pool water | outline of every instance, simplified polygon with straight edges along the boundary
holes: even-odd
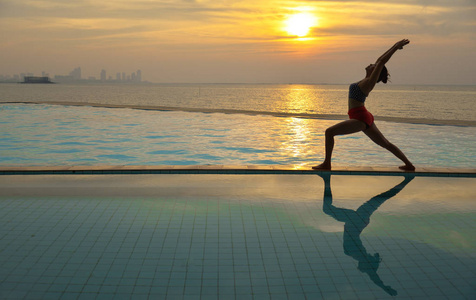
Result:
[[[476,234],[474,178],[355,176],[245,175],[87,175],[53,176],[2,176],[0,180],[0,298],[7,299],[249,299],[392,299],[396,296],[403,299],[474,299],[476,287]]]
[[[149,111],[129,109],[61,106],[57,105],[3,104],[0,111],[0,166],[107,165],[313,165],[324,160],[324,133],[327,128],[340,120],[321,120],[305,118],[215,113]],[[388,139],[399,147],[417,167],[449,167],[476,168],[476,137],[474,127],[454,126],[440,126],[377,121],[378,126]],[[362,133],[337,137],[333,160],[335,166],[397,166],[402,163],[387,151],[374,144]]]

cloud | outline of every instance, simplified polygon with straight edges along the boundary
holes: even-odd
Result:
[[[238,5],[228,6],[215,1],[124,1],[120,0],[98,1],[76,1],[42,0],[38,1],[28,0],[4,0],[1,7],[4,13],[0,15],[0,23],[11,32],[16,31],[21,35],[23,30],[29,32],[34,31],[43,37],[47,35],[59,39],[65,38],[65,35],[69,35],[69,39],[79,39],[107,37],[111,35],[121,35],[125,37],[138,38],[157,37],[160,32],[165,32],[165,38],[172,38],[171,42],[174,43],[174,37],[167,36],[167,32],[174,32],[176,37],[189,38],[193,35],[202,38],[223,38],[226,34],[227,40],[234,36],[238,39],[243,39],[242,22],[257,14],[256,10]],[[131,33],[138,33],[137,37],[131,37]],[[9,36],[15,39],[15,33]]]
[[[474,1],[470,0],[454,0],[450,1],[446,0],[382,0],[377,2],[384,5],[391,4],[419,6],[428,6],[451,7],[474,7]],[[351,3],[375,3],[376,1],[349,0],[335,0],[331,1],[327,0],[304,0],[302,1],[288,1],[290,2],[313,3],[336,3],[340,4]]]
[[[329,35],[349,35],[353,36],[366,35],[389,36],[407,34],[415,35],[420,34],[438,36],[442,36],[466,34],[472,35],[475,31],[475,24],[474,15],[476,15],[476,5],[450,5],[445,6],[431,5],[433,6],[423,5],[428,1],[383,1],[378,3],[368,2],[346,1],[339,1],[340,5],[326,1],[311,1],[314,3],[318,2],[322,5],[320,8],[327,21],[327,25],[322,28],[315,28],[314,34]]]
[[[284,33],[275,28],[277,23],[283,21],[288,10],[305,5],[319,15],[322,21],[320,26],[314,29],[314,35],[322,36],[341,35],[373,35],[424,34],[443,36],[458,34],[470,34],[475,31],[476,4],[466,0],[444,1],[440,0],[400,1],[386,0],[377,2],[367,2],[347,0],[337,1],[256,1],[170,1],[152,1],[142,0],[134,1],[116,0],[100,1],[80,0],[74,1],[52,0],[2,0],[0,18],[6,24],[21,26],[18,21],[33,20],[38,24],[37,30],[49,30],[55,26],[68,30],[74,35],[89,36],[95,31],[101,36],[101,26],[103,31],[113,30],[123,29],[125,34],[134,30],[140,29],[144,32],[173,30],[177,32],[181,29],[206,37],[222,37],[226,35],[228,39],[242,40],[247,37],[254,38],[259,34],[265,40]],[[269,26],[265,30],[261,30],[260,26]],[[80,19],[84,22],[73,22]],[[48,23],[51,26],[41,26]],[[70,28],[73,23],[76,27]]]
[[[51,0],[3,0],[2,7],[3,13],[0,17],[17,18],[53,18],[57,17],[68,18],[82,18],[86,19],[99,18],[112,18],[133,20],[138,19],[155,19],[159,18],[168,19],[194,19],[203,17],[205,15],[211,16],[223,13],[233,13],[239,11],[244,12],[249,11],[245,8],[231,7],[210,1],[211,2],[185,1],[147,1],[143,0],[135,1],[111,0],[105,1],[93,1],[83,0],[73,1]]]

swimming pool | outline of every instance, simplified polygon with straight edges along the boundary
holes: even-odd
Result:
[[[262,115],[254,115],[168,111],[149,111],[129,109],[25,104],[2,104],[0,112],[0,166],[104,165],[312,165],[323,160],[324,151],[324,130],[335,123],[339,120],[330,120]],[[449,167],[476,168],[476,137],[474,127],[454,126],[440,126],[377,121],[378,126],[388,139],[400,147],[417,167]],[[398,166],[401,162],[391,154],[372,143],[363,133],[338,138],[333,160],[335,166]]]
[[[282,175],[55,175],[49,176],[0,176],[0,295],[2,299],[76,299],[135,298],[170,299],[393,299],[393,295],[406,299],[469,299],[475,297],[476,254],[475,178],[356,176],[333,176],[324,179],[316,176]]]

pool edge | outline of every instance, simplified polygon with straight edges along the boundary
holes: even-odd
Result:
[[[412,176],[435,177],[457,177],[476,178],[476,169],[440,168],[418,168],[415,172],[402,171],[397,168],[379,167],[337,167],[332,170],[312,170],[310,166],[302,166],[292,165],[288,166],[276,165],[202,165],[184,166],[178,165],[172,166],[131,166],[127,165],[119,166],[105,165],[103,166],[40,166],[18,167],[0,167],[0,175],[79,175],[83,174],[94,175],[107,174],[105,175],[128,174],[229,174],[256,175],[277,174],[316,175],[320,174],[349,175],[388,176]]]

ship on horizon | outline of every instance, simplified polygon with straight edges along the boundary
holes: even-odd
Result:
[[[21,83],[26,83],[43,84],[50,84],[55,82],[50,81],[49,77],[45,76],[25,76],[24,79],[25,80]]]

